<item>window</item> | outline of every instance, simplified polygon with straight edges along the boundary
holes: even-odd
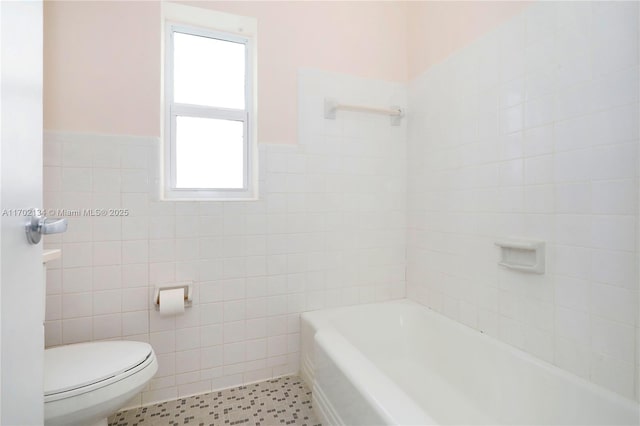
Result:
[[[254,63],[252,38],[235,33],[182,24],[166,23],[165,47],[164,138],[164,199],[255,199],[256,183],[255,165],[256,161],[255,120],[253,93]]]

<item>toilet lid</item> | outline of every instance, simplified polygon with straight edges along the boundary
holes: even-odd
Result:
[[[93,342],[68,345],[46,349],[44,357],[44,390],[45,396],[75,389],[90,385],[123,373],[143,362],[152,352],[151,346],[147,343],[128,341],[109,341],[107,342]]]

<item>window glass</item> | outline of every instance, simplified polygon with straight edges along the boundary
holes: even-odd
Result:
[[[245,63],[246,59],[245,44],[177,32],[174,32],[174,102],[179,103],[237,109],[245,109]]]
[[[199,188],[240,189],[244,187],[244,122],[238,121],[193,117],[176,116],[176,188]]]

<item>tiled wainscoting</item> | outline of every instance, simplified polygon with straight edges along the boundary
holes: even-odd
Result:
[[[409,86],[408,295],[442,313],[628,397],[638,397],[638,300],[638,81],[638,2],[541,2],[415,79]],[[499,269],[495,239],[517,237],[547,241],[547,272],[544,276]]]
[[[128,217],[105,217],[69,216],[69,231],[63,235],[46,237],[46,247],[62,248],[62,260],[48,265],[46,346],[105,339],[131,339],[151,342],[159,358],[159,371],[146,390],[132,402],[132,406],[191,395],[298,372],[300,311],[400,298],[405,296],[406,125],[391,126],[388,117],[339,112],[336,120],[323,119],[324,96],[347,102],[388,106],[405,104],[405,85],[359,79],[308,70],[299,74],[300,139],[298,146],[260,145],[260,200],[242,202],[158,202],[159,140],[152,138],[100,135],[45,133],[45,207],[49,209],[128,209]],[[155,284],[190,281],[195,283],[194,305],[182,316],[162,318],[150,303]]]

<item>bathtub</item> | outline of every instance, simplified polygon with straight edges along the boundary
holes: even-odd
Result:
[[[313,390],[313,406],[324,425],[359,425],[398,424],[402,425],[455,424],[580,425],[640,425],[639,405],[591,383],[408,300],[397,301],[304,313],[301,318],[301,376]]]

